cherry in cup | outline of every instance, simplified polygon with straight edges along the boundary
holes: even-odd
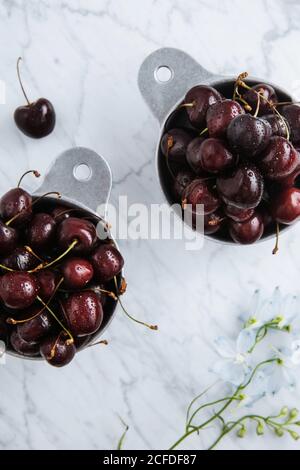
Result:
[[[250,244],[271,235],[277,235],[287,225],[298,220],[298,190],[300,170],[299,152],[296,148],[300,126],[300,105],[291,102],[290,97],[280,90],[266,83],[259,83],[249,80],[246,73],[238,76],[235,81],[225,81],[213,87],[197,86],[187,92],[184,99],[172,114],[172,129],[182,130],[193,136],[187,146],[182,146],[181,159],[182,164],[177,163],[176,170],[171,175],[163,153],[159,157],[159,170],[161,182],[170,204],[181,201],[183,209],[191,205],[193,218],[196,214],[196,204],[203,204],[204,233],[212,238],[243,244]],[[177,115],[182,115],[182,110],[186,110],[185,120],[176,120]],[[162,141],[166,141],[166,132],[163,132]],[[170,120],[166,122],[169,127]]]

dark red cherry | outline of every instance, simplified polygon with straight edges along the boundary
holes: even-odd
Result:
[[[14,249],[12,253],[11,253],[6,257],[1,260],[1,264],[11,269],[18,271],[27,271],[35,268],[40,262],[34,255],[24,247],[18,247]]]
[[[201,165],[204,170],[210,173],[218,173],[232,167],[235,161],[235,158],[229,149],[225,141],[215,138],[208,138],[202,142],[199,152]]]
[[[247,209],[243,209],[233,206],[229,205],[224,206],[224,211],[227,217],[231,219],[236,222],[244,222],[250,219],[254,213],[254,209],[253,208]]]
[[[17,70],[19,82],[25,98],[28,104],[19,107],[15,110],[14,117],[15,122],[18,128],[26,135],[33,138],[41,138],[46,136],[52,132],[55,126],[56,118],[54,107],[50,101],[44,98],[41,98],[36,101],[31,103],[28,99],[21,81],[19,70],[19,65],[21,58],[19,58],[17,64]]]
[[[195,176],[191,171],[187,169],[188,170],[182,170],[178,172],[174,180],[173,185],[173,193],[176,200],[176,201],[181,202],[182,196],[182,194],[184,190],[192,181],[195,177]]]
[[[18,233],[13,227],[7,226],[0,220],[0,255],[6,255],[11,253],[16,247],[18,239]]]
[[[17,331],[18,330],[13,330],[10,337],[10,343],[13,349],[20,354],[26,356],[38,356],[39,354],[39,346],[37,343],[33,342],[27,342],[21,338],[20,337]]]
[[[71,210],[69,207],[61,205],[56,205],[52,211],[51,210],[51,215],[57,224],[61,223],[64,220],[70,217],[72,212],[72,208]]]
[[[209,107],[207,113],[206,118],[208,131],[210,137],[225,138],[227,129],[231,121],[237,116],[245,113],[245,112],[241,105],[237,102],[232,100],[227,99],[216,103]]]
[[[50,101],[44,98],[41,98],[36,101],[17,108],[14,113],[14,119],[17,126],[26,136],[33,138],[41,138],[50,134],[53,130],[55,126],[56,118],[54,107]]]
[[[191,168],[197,175],[201,175],[204,173],[203,170],[200,159],[200,147],[205,138],[200,137],[197,137],[192,140],[191,141],[187,147],[186,154],[186,158],[188,163]]]
[[[295,185],[297,179],[300,174],[300,162],[299,160],[299,164],[296,168],[291,174],[284,178],[279,181],[281,187],[291,187]]]
[[[270,114],[262,116],[261,119],[268,122],[270,124],[272,131],[272,135],[276,136],[274,135],[280,136],[286,138],[287,136],[287,131],[289,127],[288,123],[285,118],[273,113],[274,114]]]
[[[254,86],[249,90],[246,91],[243,96],[244,100],[251,106],[253,112],[257,109],[258,97],[257,92],[261,95],[260,99],[259,110],[258,114],[259,116],[270,113],[273,108],[273,106],[277,104],[278,100],[276,93],[273,87],[267,84],[261,83]]]
[[[93,272],[94,272],[92,264],[87,260],[83,258],[70,258],[65,261],[62,267],[62,273],[64,278],[64,282],[67,287],[71,289],[81,289],[85,287],[91,280],[93,276]]]
[[[263,234],[264,228],[263,220],[261,215],[257,211],[251,217],[251,218],[244,222],[236,222],[232,220],[229,223],[229,232],[231,237],[236,243],[245,244],[251,244],[259,240]]]
[[[264,226],[265,228],[269,226],[273,221],[273,219],[271,215],[269,205],[262,203],[259,207],[259,212],[262,217]]]
[[[265,177],[274,180],[279,180],[286,177],[292,173],[300,163],[299,155],[291,143],[282,137],[275,136],[270,139],[268,147],[262,152],[260,159],[260,169]]]
[[[209,186],[204,180],[199,179],[195,179],[190,185],[186,187],[185,191],[183,192],[182,199],[185,205],[187,204],[192,206],[191,209],[197,213],[198,213],[196,206],[201,204],[204,206],[203,211],[204,215],[206,215],[216,211],[220,204],[220,201],[217,195]]]
[[[204,85],[198,85],[189,90],[185,97],[184,103],[189,105],[186,109],[190,120],[194,127],[201,129],[206,127],[206,114],[209,107],[215,103],[222,100],[222,97],[219,92],[215,89],[211,87]]]
[[[8,307],[14,309],[23,309],[28,307],[33,304],[38,294],[39,288],[38,283],[36,279],[32,274],[23,272],[9,272],[0,277],[0,296],[4,304]]]
[[[68,322],[69,327],[72,333],[77,336],[85,336],[96,332],[100,327],[103,317],[103,311],[101,303],[97,294],[91,290],[84,291],[71,293],[68,298],[63,304],[64,315]]]
[[[42,308],[42,304],[37,306],[33,306],[24,312],[24,319],[32,318],[24,322],[18,324],[17,327],[18,336],[23,340],[30,343],[33,342],[38,342],[50,332],[53,327],[53,319],[49,313],[45,309],[41,312]]]
[[[57,233],[58,239],[58,243],[61,248],[65,250],[77,239],[77,242],[72,251],[78,253],[88,253],[92,249],[95,242],[97,238],[95,226],[89,221],[75,217],[69,217],[62,222],[58,227]]]
[[[284,189],[273,198],[270,204],[270,210],[272,216],[277,222],[289,225],[299,220],[300,218],[300,189],[294,188],[293,187]]]
[[[30,194],[21,188],[13,188],[3,195],[0,201],[0,214],[2,219],[8,221],[17,215],[19,216],[12,222],[13,226],[22,226],[27,223],[31,219],[32,213],[32,198]]]
[[[224,216],[217,211],[210,214],[204,216],[204,231],[205,235],[210,235],[216,233],[221,227],[222,223],[224,220]]]
[[[75,355],[76,351],[76,347],[74,343],[71,343],[69,337],[63,331],[58,335],[53,335],[44,339],[40,346],[40,353],[48,363],[52,365],[57,367],[61,367],[66,365],[71,362]]]
[[[243,114],[245,115],[240,115],[231,121],[227,129],[227,138],[231,149],[243,157],[251,158],[260,154],[267,146],[270,140],[272,133],[272,129],[269,123],[262,119],[252,116],[249,114]]]
[[[94,250],[91,256],[91,260],[94,270],[95,276],[99,282],[103,282],[104,283],[112,279],[121,272],[124,265],[124,260],[121,254],[116,247],[110,244],[101,244]]]
[[[175,128],[170,130],[164,134],[161,140],[161,150],[164,156],[168,157],[171,161],[183,164],[186,162],[186,158],[185,158],[187,147],[192,138],[191,135],[182,129]]]
[[[49,269],[44,269],[46,270],[40,270],[36,272],[35,276],[38,282],[40,288],[39,292],[39,296],[45,301],[49,300],[50,298],[54,293],[57,285],[59,281],[59,277],[57,273],[54,272]]]
[[[289,125],[291,141],[295,144],[300,144],[300,106],[296,104],[291,104],[279,108],[279,111],[282,116],[286,119]]]
[[[28,245],[33,248],[39,250],[44,249],[50,246],[54,239],[56,228],[56,223],[53,217],[46,213],[36,213],[33,217],[28,226],[27,231],[27,237]]]
[[[234,206],[241,209],[248,209],[256,207],[260,202],[263,194],[264,186],[264,182],[261,174],[257,167],[251,164],[242,164],[227,175],[219,176],[217,179],[217,190],[224,202],[228,205]]]

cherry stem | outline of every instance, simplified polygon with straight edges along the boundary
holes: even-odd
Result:
[[[26,175],[32,173],[36,178],[40,177],[40,173],[36,170],[29,170],[27,171],[21,176],[17,185],[18,189],[19,188],[21,183],[23,179]]]
[[[279,251],[279,239],[280,229],[278,221],[276,224],[276,241],[275,246],[272,252],[273,256],[274,255]]]
[[[182,108],[194,107],[195,105],[195,101],[194,101],[190,103],[182,103],[179,107],[179,109]]]
[[[0,264],[0,268],[2,269],[10,272],[14,272],[14,269],[12,269],[2,264]]]
[[[56,192],[49,192],[39,197],[33,202],[32,203],[30,207],[32,207],[42,199],[47,196],[50,195],[55,195],[59,198],[58,199],[62,198],[60,193],[55,191]],[[26,209],[26,208],[22,210],[5,223],[6,226],[8,226],[23,213],[27,211],[28,209]]]
[[[24,323],[33,319],[38,316],[45,310],[46,306],[42,306],[44,307],[38,312],[34,315],[28,318],[20,320],[16,320],[13,318],[7,318],[6,322],[13,325],[21,323]],[[62,277],[57,284],[54,291],[49,299],[47,303],[47,307],[50,304],[54,297],[57,291],[65,278]]]
[[[59,261],[69,253],[74,247],[78,242],[78,240],[74,240],[64,252],[55,259],[48,263],[46,262],[44,262],[39,265],[33,269],[27,272],[32,273],[33,273],[42,269],[48,268]]]
[[[146,327],[152,330],[158,330],[158,326],[156,325],[151,325],[137,319],[128,313],[123,304],[120,298],[119,293],[118,285],[117,280],[115,275],[114,280],[114,281],[116,289],[116,293],[118,300],[119,303],[125,315],[133,321]]]
[[[71,345],[74,341],[74,339],[72,335],[68,329],[66,328],[53,311],[43,300],[40,296],[37,296],[37,300],[44,306],[55,319],[62,328],[68,335],[70,339],[70,343]]]
[[[102,340],[95,342],[91,344],[87,345],[87,348],[92,347],[98,345],[108,345],[108,341],[106,340]]]
[[[208,131],[208,128],[207,127],[201,131],[199,135],[200,136],[201,136]]]
[[[29,252],[31,254],[37,259],[41,262],[43,263],[44,261],[41,257],[34,252],[30,246],[25,245],[24,247],[28,253]]]
[[[260,107],[260,103],[261,97],[260,93],[258,93],[257,98],[257,105],[254,115],[255,119],[258,115]]]
[[[167,167],[169,172],[175,181],[175,176],[170,166],[169,157],[169,152],[171,148],[172,148],[174,144],[174,140],[172,136],[168,136],[167,141],[166,161]]]
[[[22,83],[21,77],[20,76],[19,65],[22,60],[22,59],[20,56],[17,61],[17,72],[18,78],[22,91],[27,102],[30,107],[31,104],[28,98]]]

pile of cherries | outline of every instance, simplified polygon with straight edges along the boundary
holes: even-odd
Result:
[[[248,74],[241,74],[236,81],[218,89],[203,85],[193,87],[186,95],[184,100],[168,119],[161,141],[160,171],[168,192],[169,202],[181,202],[183,211],[187,208],[192,211],[192,219],[198,212],[197,204],[204,204],[204,232],[217,238],[243,244],[254,243],[262,237],[279,231],[282,224],[289,225],[300,219],[300,191],[297,187],[297,178],[300,173],[300,107],[285,96],[266,83],[259,83],[251,86],[245,79]]]
[[[6,344],[7,348],[25,356],[42,356],[50,364],[56,366],[64,366],[72,360],[77,350],[91,343],[93,338],[108,322],[121,292],[121,272],[124,262],[122,256],[110,239],[100,240],[95,230],[99,219],[80,209],[58,203],[56,197],[59,193],[52,193],[53,198],[46,197],[34,198],[22,188],[18,187],[12,189],[2,196],[0,203],[0,337]]]

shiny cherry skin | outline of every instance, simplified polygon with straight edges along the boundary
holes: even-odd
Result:
[[[186,154],[186,158],[187,162],[191,168],[197,175],[201,175],[203,174],[203,170],[200,159],[200,149],[201,145],[204,140],[205,139],[201,137],[197,137],[190,141],[190,142],[187,147]]]
[[[103,311],[101,303],[97,294],[91,290],[84,291],[80,291],[70,294],[66,301],[63,302],[63,309],[65,318],[67,319],[68,325],[72,333],[77,336],[82,336],[89,335],[96,332],[100,328],[103,318]]]
[[[17,309],[23,309],[29,307],[35,301],[39,291],[39,287],[38,282],[33,274],[22,272],[9,272],[0,277],[0,296],[3,302],[8,308]]]
[[[33,342],[27,342],[22,339],[19,335],[17,331],[18,330],[13,330],[10,337],[10,343],[13,349],[18,353],[25,356],[38,356],[39,354],[39,346],[37,343]]]
[[[14,119],[17,126],[26,136],[37,139],[49,135],[54,129],[56,120],[56,116],[54,108],[51,102],[43,97],[34,102],[17,108],[14,113]]]
[[[121,254],[115,246],[111,244],[100,244],[93,252],[91,256],[91,262],[93,266],[96,279],[100,282],[104,283],[109,281],[120,273],[124,265],[124,260]]]
[[[237,102],[232,100],[227,99],[216,103],[209,107],[207,113],[206,117],[208,132],[210,137],[221,138],[226,138],[226,132],[229,125],[232,120],[237,116],[245,113],[245,112],[241,105]]]
[[[16,248],[18,240],[18,233],[13,227],[7,226],[0,219],[0,256],[9,254]]]
[[[286,138],[287,136],[287,129],[289,129],[289,125],[285,118],[279,116],[279,115],[272,113],[274,114],[270,114],[262,116],[261,118],[263,121],[267,121],[271,127],[272,133],[275,137],[275,135]]]
[[[181,202],[182,196],[182,194],[186,187],[192,182],[195,177],[195,176],[191,170],[187,169],[178,172],[174,180],[173,185],[173,194],[176,200],[176,201]]]
[[[59,335],[55,334],[45,338],[42,342],[40,346],[40,353],[43,358],[51,365],[57,367],[61,367],[66,365],[70,363],[74,357],[76,352],[76,347],[74,343],[70,343],[69,338],[63,331]]]
[[[258,98],[257,91],[261,95],[258,115],[260,116],[272,112],[272,107],[278,103],[278,99],[275,91],[273,87],[267,84],[261,83],[252,87],[251,90],[247,90],[243,95],[243,97],[247,103],[251,106],[253,112],[257,109]]]
[[[18,271],[27,271],[35,268],[41,262],[23,246],[16,248],[7,256],[1,260],[1,263],[11,269]]]
[[[197,205],[203,204],[203,214],[207,215],[213,212],[215,212],[220,205],[220,200],[213,190],[209,186],[204,180],[200,179],[195,179],[185,190],[182,195],[182,199],[185,204],[191,205],[191,210],[198,213],[197,209]]]
[[[27,241],[29,246],[37,250],[45,249],[50,246],[54,239],[56,228],[56,223],[53,217],[46,213],[36,213],[33,217],[28,226],[27,231]]]
[[[18,227],[27,223],[31,219],[32,213],[32,198],[30,194],[21,188],[13,188],[7,192],[3,195],[0,201],[0,214],[2,218],[6,221],[10,220],[18,214],[18,217],[12,222],[12,226]]]
[[[70,217],[72,212],[72,208],[71,210],[69,207],[61,205],[57,205],[51,212],[51,215],[57,224],[61,223],[64,220]]]
[[[272,129],[269,123],[262,119],[253,116],[249,114],[243,114],[245,115],[240,115],[231,121],[227,129],[227,138],[231,149],[244,157],[253,158],[260,154],[268,145],[272,134]]]
[[[261,174],[257,167],[252,164],[242,164],[234,169],[228,174],[217,177],[217,190],[220,196],[227,205],[233,206],[242,209],[248,209],[255,208],[260,202],[262,198],[264,187],[264,182]]]
[[[43,307],[42,305],[36,305],[38,306],[33,306],[24,312],[24,318],[32,318],[22,323],[17,324],[17,333],[20,338],[28,343],[38,342],[44,337],[49,334],[53,327],[54,326],[53,319],[49,313],[45,309],[41,311]]]
[[[161,140],[161,150],[164,156],[169,158],[173,162],[184,164],[186,161],[186,156],[185,158],[187,147],[192,138],[191,135],[184,130],[175,128],[168,131],[164,134]]]
[[[72,257],[65,261],[61,269],[64,279],[64,283],[68,288],[73,289],[81,289],[85,287],[89,283],[93,277],[94,270],[92,264],[87,260],[83,258],[76,257]]]
[[[221,227],[224,220],[224,216],[217,211],[210,214],[204,216],[204,234],[206,235],[210,235],[216,233]]]
[[[53,271],[49,269],[44,269],[36,272],[35,275],[39,285],[39,296],[45,301],[49,300],[50,298],[54,293],[57,285],[59,281],[59,275]]]
[[[294,171],[300,163],[299,154],[289,141],[282,137],[276,136],[270,138],[269,146],[263,151],[260,157],[259,164],[261,171],[266,178],[274,180],[279,180],[288,176],[294,172]]]
[[[241,209],[234,206],[228,205],[227,204],[224,208],[224,212],[226,216],[236,222],[244,222],[250,219],[254,213],[254,209],[253,208],[247,209]]]
[[[251,244],[259,240],[263,234],[264,230],[264,226],[262,216],[256,211],[247,221],[243,222],[236,222],[232,220],[229,223],[229,232],[231,237],[236,243],[243,244]]]
[[[282,116],[286,119],[289,125],[290,131],[290,136],[292,143],[296,144],[300,144],[300,106],[296,104],[290,104],[279,108],[279,111]]]
[[[73,248],[72,252],[81,253],[86,253],[90,252],[93,247],[95,243],[97,238],[96,229],[94,225],[89,221],[75,217],[69,217],[59,224],[57,232],[58,239],[58,243],[61,249],[65,250],[77,239],[77,243]]]
[[[199,153],[200,153],[200,158],[201,166],[203,170],[209,173],[219,173],[233,166],[235,158],[229,149],[225,141],[215,138],[208,138],[202,142]]]
[[[186,95],[184,102],[187,104],[193,104],[193,106],[188,106],[186,110],[190,120],[194,127],[201,129],[206,127],[206,114],[209,107],[217,102],[221,101],[222,97],[219,92],[215,89],[209,86],[203,85],[198,85],[189,90]]]
[[[292,187],[284,189],[273,198],[270,204],[270,209],[272,217],[278,222],[289,225],[292,224],[300,219],[300,189]]]

